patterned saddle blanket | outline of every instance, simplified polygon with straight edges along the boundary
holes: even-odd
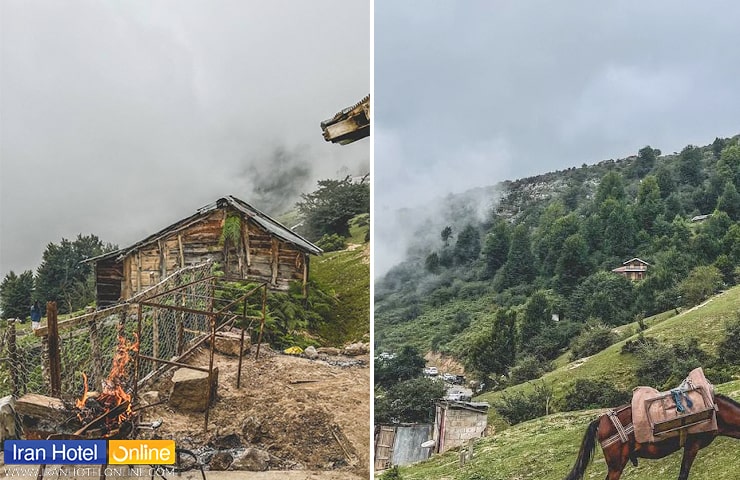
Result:
[[[638,387],[633,390],[632,406],[632,420],[634,425],[636,441],[640,443],[650,443],[681,435],[682,429],[689,433],[697,433],[714,431],[718,430],[715,412],[714,393],[712,384],[706,379],[701,368],[697,368],[690,373],[680,386],[667,392],[662,392],[650,387]]]

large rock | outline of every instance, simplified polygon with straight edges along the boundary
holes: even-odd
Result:
[[[265,471],[269,468],[270,454],[266,451],[255,448],[247,448],[244,453],[237,457],[231,465],[231,469],[236,470],[259,471]]]
[[[315,347],[311,346],[308,346],[304,351],[304,355],[309,359],[316,359],[319,355]]]
[[[369,353],[370,349],[368,344],[358,342],[345,346],[342,352],[344,355],[351,356],[357,356]]]
[[[342,351],[338,348],[332,347],[319,347],[316,351],[320,354],[325,354],[335,356],[339,355]]]
[[[15,402],[14,397],[10,395],[0,399],[0,445],[6,439],[12,439],[17,438],[16,426],[15,409],[14,411]]]
[[[227,331],[223,332],[216,332],[215,341],[215,350],[220,353],[232,356],[239,356],[239,349],[241,334],[233,331]],[[251,346],[251,340],[248,334],[245,333],[244,342],[242,353],[249,353]]]
[[[220,471],[227,470],[233,461],[233,456],[228,452],[223,451],[219,451],[212,456],[209,462],[209,470]]]
[[[207,409],[208,373],[196,370],[185,368],[180,368],[173,373],[169,404],[173,408],[179,410],[201,412]],[[215,400],[218,381],[218,368],[214,368],[213,373],[213,380],[211,386],[211,401]]]

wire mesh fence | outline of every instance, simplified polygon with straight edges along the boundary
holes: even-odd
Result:
[[[58,342],[59,396],[79,398],[85,388],[84,374],[87,379],[87,388],[99,392],[111,371],[113,359],[121,339],[133,346],[138,338],[138,349],[141,354],[160,359],[169,359],[179,356],[190,343],[211,331],[210,316],[204,313],[218,307],[222,299],[216,298],[214,289],[216,277],[212,274],[213,264],[203,264],[178,271],[158,284],[123,303],[66,320],[58,322]],[[48,395],[56,393],[52,387],[54,360],[49,358],[49,334],[48,325],[34,332],[9,320],[0,332],[0,397],[11,395],[19,396],[29,393]],[[144,379],[156,372],[157,365],[150,361],[138,361],[138,379]],[[233,318],[233,314],[217,316],[220,324]],[[136,376],[130,371],[125,374],[132,379]],[[153,300],[158,305],[142,305]]]

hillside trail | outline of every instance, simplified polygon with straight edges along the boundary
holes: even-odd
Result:
[[[254,359],[254,351],[243,359],[241,388],[236,388],[238,358],[215,353],[214,364],[219,370],[217,399],[211,408],[208,429],[204,432],[204,414],[177,412],[165,404],[143,410],[145,422],[161,419],[163,423],[156,432],[160,438],[174,438],[178,446],[197,451],[230,435],[239,437],[237,451],[253,446],[271,454],[270,469],[304,471],[309,479],[308,471],[344,472],[349,479],[354,474],[366,479],[369,475],[370,427],[370,382],[369,355],[354,357],[331,356],[325,361],[296,357],[272,351],[262,344],[259,361]],[[157,390],[164,399],[169,395],[171,372],[159,378],[149,390]],[[188,359],[187,364],[208,366],[209,350],[201,349]],[[305,478],[299,476],[268,477],[263,478]],[[326,479],[341,478],[329,475]],[[249,476],[256,479],[264,477]]]

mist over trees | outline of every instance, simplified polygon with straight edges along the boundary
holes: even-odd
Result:
[[[484,219],[463,215],[464,209],[445,219],[450,222],[425,249],[420,246],[376,283],[375,316],[377,349],[393,351],[406,344],[454,356],[466,365],[466,369],[495,387],[502,375],[525,378],[537,362],[544,366],[568,348],[578,347],[583,355],[590,351],[586,344],[606,345],[615,340],[609,334],[610,329],[657,313],[696,305],[721,289],[740,283],[740,137],[716,140],[704,148],[688,144],[679,154],[666,155],[651,146],[642,147],[635,156],[502,183],[503,194]],[[643,279],[635,282],[611,271],[636,256],[649,264]],[[455,312],[465,313],[469,320],[460,330]]]

